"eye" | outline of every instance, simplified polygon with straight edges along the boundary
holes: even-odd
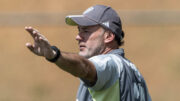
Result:
[[[83,32],[88,33],[90,32],[86,30]]]
[[[85,34],[92,33],[88,30],[81,30],[82,33],[87,33]]]
[[[79,33],[90,33],[90,32],[86,30],[83,30],[79,31]]]

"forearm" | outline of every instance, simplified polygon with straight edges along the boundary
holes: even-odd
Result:
[[[25,27],[26,31],[28,31],[30,35],[31,35],[34,40],[34,44],[28,43],[26,43],[27,48],[32,52],[37,55],[39,56],[43,56],[44,57],[51,62],[55,62],[56,65],[65,71],[69,72],[70,73],[75,76],[82,78],[89,81],[90,82],[92,82],[96,81],[96,71],[94,65],[88,60],[76,54],[61,52],[60,54],[60,52],[56,47],[52,48],[52,47],[49,43],[46,37],[45,37],[37,30],[31,27]]]
[[[88,60],[83,57],[80,56],[76,54],[70,53],[68,53],[62,52],[60,57],[55,63],[56,65],[65,71],[68,72],[77,77],[85,79],[91,82],[94,82],[96,79],[96,71],[94,65]]]

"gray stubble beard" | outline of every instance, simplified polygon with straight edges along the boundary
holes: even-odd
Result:
[[[105,49],[104,47],[100,47],[102,46],[104,45],[99,45],[101,46],[96,48],[96,49],[92,54],[88,54],[85,56],[84,56],[79,53],[79,55],[87,59],[88,59],[94,56],[102,54]]]

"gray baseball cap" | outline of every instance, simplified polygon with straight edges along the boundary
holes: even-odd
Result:
[[[72,15],[66,16],[65,20],[66,24],[74,26],[80,25],[81,26],[87,26],[100,25],[110,30],[111,31],[121,39],[123,38],[122,33],[123,35],[121,21],[119,16],[118,15],[115,10],[114,10],[110,7],[102,5],[96,5],[94,6],[93,6],[84,11],[82,15]]]

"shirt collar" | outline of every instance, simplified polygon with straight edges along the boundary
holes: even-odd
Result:
[[[108,54],[117,54],[123,57],[124,57],[125,53],[124,54],[124,49],[122,48],[118,48],[120,49],[115,49],[109,52]]]

